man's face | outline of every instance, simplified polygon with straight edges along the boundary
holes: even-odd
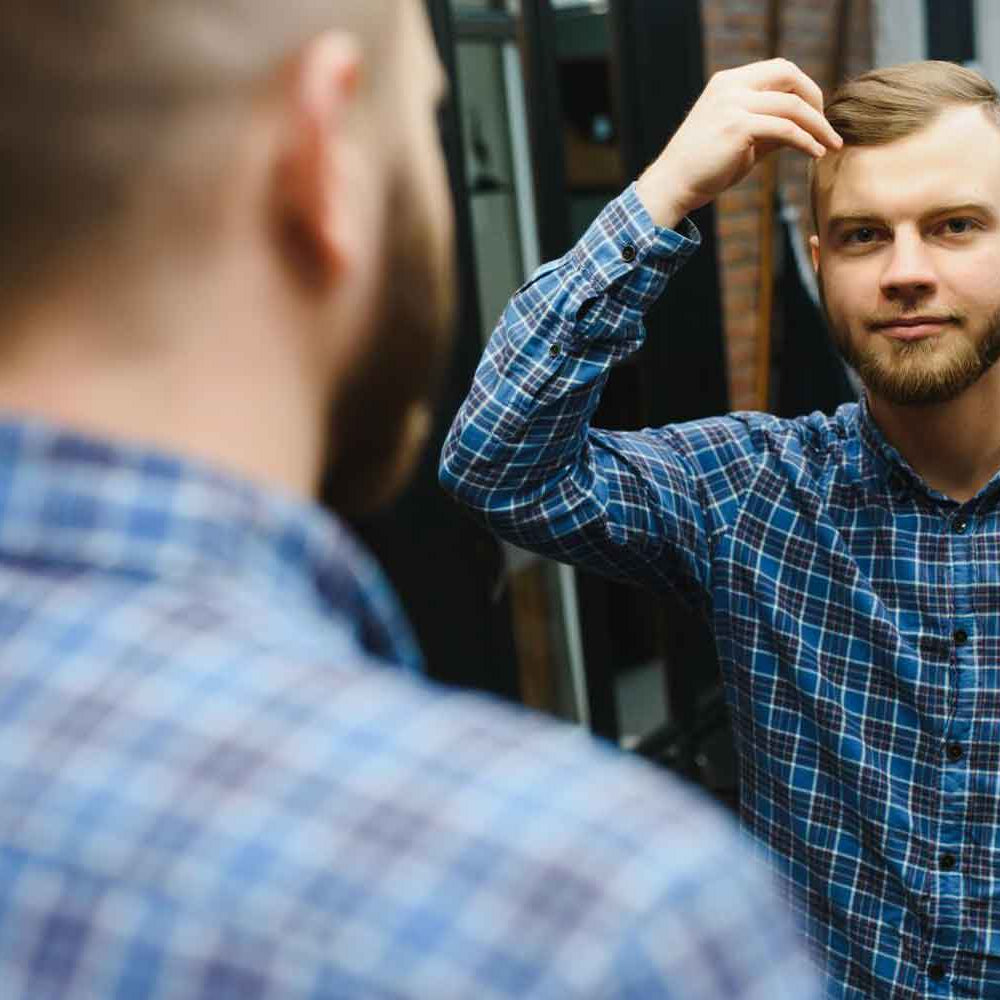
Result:
[[[1000,353],[1000,130],[979,107],[965,106],[945,110],[930,126],[903,140],[877,147],[850,147],[821,164],[817,176],[818,237],[813,237],[813,255],[823,299],[836,345],[873,395],[900,405],[939,403],[956,398],[992,367]]]
[[[454,314],[453,208],[437,127],[437,109],[441,98],[443,76],[421,4],[401,3],[406,15],[400,29],[401,86],[390,124],[399,151],[389,185],[386,224],[381,235],[381,273],[374,293],[374,323],[364,352],[337,388],[332,415],[334,462],[326,478],[325,497],[339,512],[367,514],[391,500],[407,481],[421,453],[433,421],[434,402],[450,356]]]

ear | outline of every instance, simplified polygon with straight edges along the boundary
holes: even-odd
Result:
[[[312,40],[289,65],[284,94],[288,126],[280,151],[276,176],[276,202],[282,249],[294,270],[308,285],[325,290],[343,269],[348,227],[340,216],[350,179],[354,137],[349,126],[358,104],[362,64],[361,49],[354,38],[344,33],[328,32]]]
[[[817,235],[812,235],[809,240],[812,262],[815,272],[819,272],[819,253],[820,247],[819,240]]]

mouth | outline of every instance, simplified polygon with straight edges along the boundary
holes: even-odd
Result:
[[[952,325],[955,321],[951,317],[917,316],[870,324],[870,328],[875,332],[894,340],[907,341],[919,340],[940,334],[946,326]]]

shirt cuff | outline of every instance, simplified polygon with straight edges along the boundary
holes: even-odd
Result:
[[[595,295],[611,294],[625,305],[645,311],[661,294],[669,278],[700,246],[701,236],[691,219],[686,219],[674,230],[656,226],[632,185],[607,205],[571,252],[573,263],[583,273]]]

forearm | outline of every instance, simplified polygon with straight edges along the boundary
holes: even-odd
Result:
[[[441,480],[446,489],[486,517],[497,532],[523,545],[582,562],[578,554],[564,552],[567,538],[577,547],[589,533],[597,540],[608,533],[607,519],[620,520],[615,513],[634,470],[623,467],[622,456],[609,444],[609,436],[593,434],[588,428],[610,368],[640,347],[645,336],[642,315],[662,291],[669,277],[697,246],[697,232],[688,227],[688,237],[656,228],[631,188],[603,211],[585,236],[564,258],[547,266],[511,300],[479,366],[471,392],[457,416],[442,455]],[[643,520],[651,531],[655,514],[651,510]],[[654,491],[640,488],[640,494],[651,498]]]

